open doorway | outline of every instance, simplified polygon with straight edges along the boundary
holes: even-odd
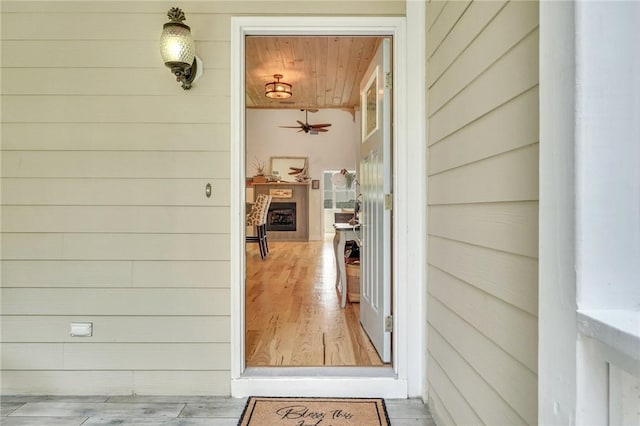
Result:
[[[350,296],[341,307],[341,293],[335,289],[338,267],[332,232],[328,236],[325,231],[333,228],[333,220],[342,213],[353,213],[353,207],[337,203],[326,195],[357,194],[359,154],[362,143],[362,130],[360,85],[384,37],[378,36],[247,36],[245,40],[245,173],[245,204],[249,210],[261,194],[272,196],[265,223],[269,251],[260,251],[257,244],[247,244],[245,262],[245,363],[247,367],[268,366],[390,366],[383,362],[360,324],[359,293],[359,265],[354,262],[342,271],[343,284],[350,284]],[[339,191],[327,176],[326,170],[349,170],[351,191]],[[281,89],[273,98],[265,97],[265,90],[274,90]],[[247,236],[259,230],[253,226],[246,229]],[[349,247],[357,248],[359,243],[355,241]],[[325,205],[332,201],[331,210]]]
[[[257,394],[290,395],[292,391],[301,396],[383,396],[389,398],[403,398],[421,395],[425,335],[424,312],[425,240],[424,202],[426,186],[421,177],[425,168],[425,148],[419,135],[424,135],[424,28],[419,19],[425,15],[422,4],[408,3],[406,17],[232,17],[231,46],[231,186],[231,214],[232,224],[230,238],[231,306],[231,391],[233,396],[240,397]],[[393,219],[393,229],[409,230],[396,233],[393,240],[393,281],[402,284],[394,287],[392,303],[394,313],[392,346],[394,355],[390,368],[337,367],[305,368],[286,367],[248,368],[245,363],[245,241],[245,145],[246,122],[245,118],[244,43],[246,35],[383,35],[394,36],[394,119],[393,138],[395,142],[392,162],[397,173],[394,177],[393,204],[399,206]],[[411,96],[408,95],[408,81],[412,81]]]

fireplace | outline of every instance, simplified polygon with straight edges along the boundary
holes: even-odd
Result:
[[[275,203],[272,202],[269,207],[266,225],[268,231],[296,231],[296,203],[283,203],[279,202]]]
[[[269,241],[309,241],[309,189],[310,185],[308,183],[276,182],[268,183],[253,183],[254,191],[253,196],[254,200],[259,194],[272,195],[272,199],[266,221]]]

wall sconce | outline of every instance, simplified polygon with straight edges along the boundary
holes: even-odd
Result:
[[[276,99],[286,99],[292,96],[292,88],[291,84],[284,82],[279,81],[284,76],[280,74],[273,74],[275,81],[271,82],[265,84],[265,96],[269,98]]]
[[[202,74],[203,70],[202,62],[195,54],[195,44],[190,31],[190,27],[183,23],[185,16],[183,12],[180,8],[174,7],[169,10],[167,15],[171,21],[164,24],[160,40],[160,51],[165,64],[176,77],[176,81],[182,84],[182,88],[186,90],[190,89],[192,82],[196,80]]]

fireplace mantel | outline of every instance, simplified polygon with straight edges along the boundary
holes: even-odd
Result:
[[[274,197],[271,204],[284,203],[296,203],[296,231],[278,231],[268,230],[268,239],[274,241],[309,241],[309,183],[287,182],[271,182],[269,183],[254,183],[254,198],[261,194],[270,195],[271,189],[277,189],[279,193],[286,193],[286,190],[291,190],[291,197],[283,198]]]

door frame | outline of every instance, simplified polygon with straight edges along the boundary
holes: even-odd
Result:
[[[272,16],[231,17],[231,51],[230,195],[231,227],[230,233],[231,303],[230,309],[231,331],[231,394],[235,397],[254,395],[289,396],[376,396],[390,398],[425,397],[426,305],[426,196],[425,95],[424,2],[407,2],[407,17],[278,17]],[[393,184],[392,293],[392,310],[394,317],[392,340],[393,359],[392,368],[340,367],[321,367],[245,368],[245,222],[245,119],[244,36],[249,35],[387,35],[393,37],[393,153],[394,180]],[[412,81],[410,96],[406,81]]]

